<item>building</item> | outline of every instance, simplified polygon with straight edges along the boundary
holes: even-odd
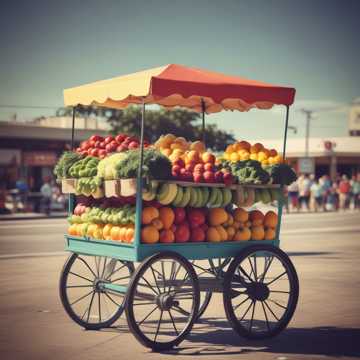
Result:
[[[68,117],[50,117],[37,119],[30,122],[0,122],[0,178],[2,183],[5,182],[8,189],[14,188],[16,180],[21,177],[25,179],[32,191],[38,191],[45,176],[52,175],[53,168],[62,152],[71,147],[71,131],[72,119]],[[75,136],[76,146],[81,141],[96,133],[102,136],[106,136],[109,130],[108,124],[104,121],[98,121],[93,118],[76,118],[76,125]]]

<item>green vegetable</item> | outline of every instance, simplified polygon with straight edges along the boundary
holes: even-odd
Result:
[[[58,161],[54,169],[54,173],[58,179],[64,179],[62,178],[72,177],[70,173],[70,170],[73,165],[82,159],[82,155],[79,154],[75,152],[66,151],[68,152],[64,152]]]
[[[268,172],[271,177],[274,184],[289,185],[295,181],[297,180],[297,176],[293,169],[288,165],[286,164],[277,164],[266,167],[266,171]]]
[[[157,150],[153,149],[145,149],[143,155],[143,176],[152,179],[160,179],[165,180],[171,178],[171,163],[169,159]],[[140,154],[140,150],[138,149],[127,151],[125,157],[121,161],[117,163],[115,167],[119,178],[133,178],[137,177],[138,170],[139,166]]]
[[[255,160],[246,160],[244,161],[240,161],[226,166],[230,166],[231,171],[233,175],[237,177],[239,183],[244,184],[267,184],[270,179],[268,172],[262,168],[261,163]]]

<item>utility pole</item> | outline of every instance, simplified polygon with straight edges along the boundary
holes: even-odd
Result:
[[[310,121],[312,118],[313,110],[301,109],[301,112],[305,114],[306,116],[306,125],[305,144],[305,157],[308,158],[309,156],[309,145],[310,127]]]

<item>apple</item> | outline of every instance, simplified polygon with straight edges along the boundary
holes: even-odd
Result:
[[[203,174],[199,172],[194,172],[193,175],[193,179],[195,183],[199,183],[203,182],[204,178],[203,179]]]
[[[214,175],[215,179],[215,182],[220,183],[224,182],[223,181],[223,175],[224,175],[222,171],[217,171],[217,173],[216,171]]]
[[[214,170],[214,166],[213,164],[208,162],[209,163],[205,163],[204,168],[205,171],[212,171]]]
[[[129,143],[128,148],[131,149],[135,149],[139,147],[139,143],[137,141],[133,141]]]
[[[106,136],[104,140],[104,143],[107,144],[113,141],[114,139],[114,137],[110,135],[108,136]]]
[[[88,143],[89,143],[89,147],[95,147],[95,145],[96,141],[92,140],[89,140]]]
[[[125,134],[118,134],[115,138],[116,141],[120,144],[125,140],[126,136]]]
[[[121,144],[122,145],[117,146],[116,151],[119,152],[123,152],[123,151],[127,150],[126,146],[125,146]]]
[[[204,172],[204,165],[200,163],[199,163],[195,165],[194,168],[194,172],[196,172],[200,173]]]
[[[172,168],[172,172],[176,173],[178,175],[180,174],[181,168],[179,165],[173,165]]]
[[[196,242],[201,242],[205,241],[205,231],[200,227],[196,227],[191,230],[191,241]]]
[[[105,148],[106,152],[109,153],[114,152],[116,150],[117,146],[116,141],[115,143],[113,142],[109,143],[108,143]]]
[[[97,135],[92,135],[89,140],[94,141],[102,141],[104,140],[101,136]]]
[[[188,181],[192,180],[192,173],[184,168],[180,170],[180,178],[185,181]]]
[[[192,228],[200,226],[205,223],[205,216],[203,211],[199,209],[190,209],[187,214],[187,217],[191,227]]]
[[[101,150],[95,149],[98,150],[98,156],[102,158],[106,156],[107,155],[107,151],[104,149],[99,149]]]
[[[194,164],[190,163],[186,165],[185,168],[186,170],[192,173],[194,170]]]
[[[205,171],[203,175],[205,182],[212,183],[213,183],[215,179],[214,177],[214,173],[211,171]]]
[[[173,162],[173,165],[177,165],[181,168],[184,168],[185,166],[184,160],[180,158],[176,160]]]
[[[234,178],[232,174],[229,172],[225,173],[224,173],[223,177],[223,181],[226,185],[230,185],[234,182]]]
[[[83,141],[82,143],[81,141],[80,148],[83,150],[87,150],[90,146],[90,142],[88,141]]]
[[[181,243],[188,242],[190,238],[190,230],[188,224],[185,222],[184,222],[177,226],[175,233],[175,242]]]
[[[100,146],[98,146],[102,149],[105,149],[106,143],[103,141],[101,141],[100,144]]]
[[[94,147],[99,148],[100,148],[100,146],[101,142],[98,140],[96,141],[95,142]]]
[[[95,148],[90,151],[90,155],[96,157],[100,154],[99,153],[100,150],[96,148]]]
[[[175,217],[174,222],[174,224],[178,225],[184,222],[186,218],[186,212],[184,208],[178,207],[176,208],[174,208]]]

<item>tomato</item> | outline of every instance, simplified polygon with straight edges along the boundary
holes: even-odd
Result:
[[[101,144],[98,146],[102,149],[104,149],[106,145],[107,144],[103,141],[99,143]]]
[[[113,141],[114,139],[114,137],[109,135],[110,136],[105,137],[104,142],[106,144],[107,144]]]
[[[122,152],[127,150],[127,147],[123,145],[119,145],[116,149],[117,152]]]
[[[110,143],[106,145],[105,149],[107,153],[110,153],[115,151],[117,147],[117,143],[113,144],[115,143]]]
[[[99,148],[100,148],[101,142],[102,141],[97,140],[94,145],[94,147]]]
[[[98,150],[98,156],[101,157],[105,157],[107,155],[107,151],[103,149],[99,149],[101,150]]]
[[[83,150],[85,150],[89,148],[90,146],[90,142],[88,141],[83,141],[82,143],[81,141],[80,148]]]

